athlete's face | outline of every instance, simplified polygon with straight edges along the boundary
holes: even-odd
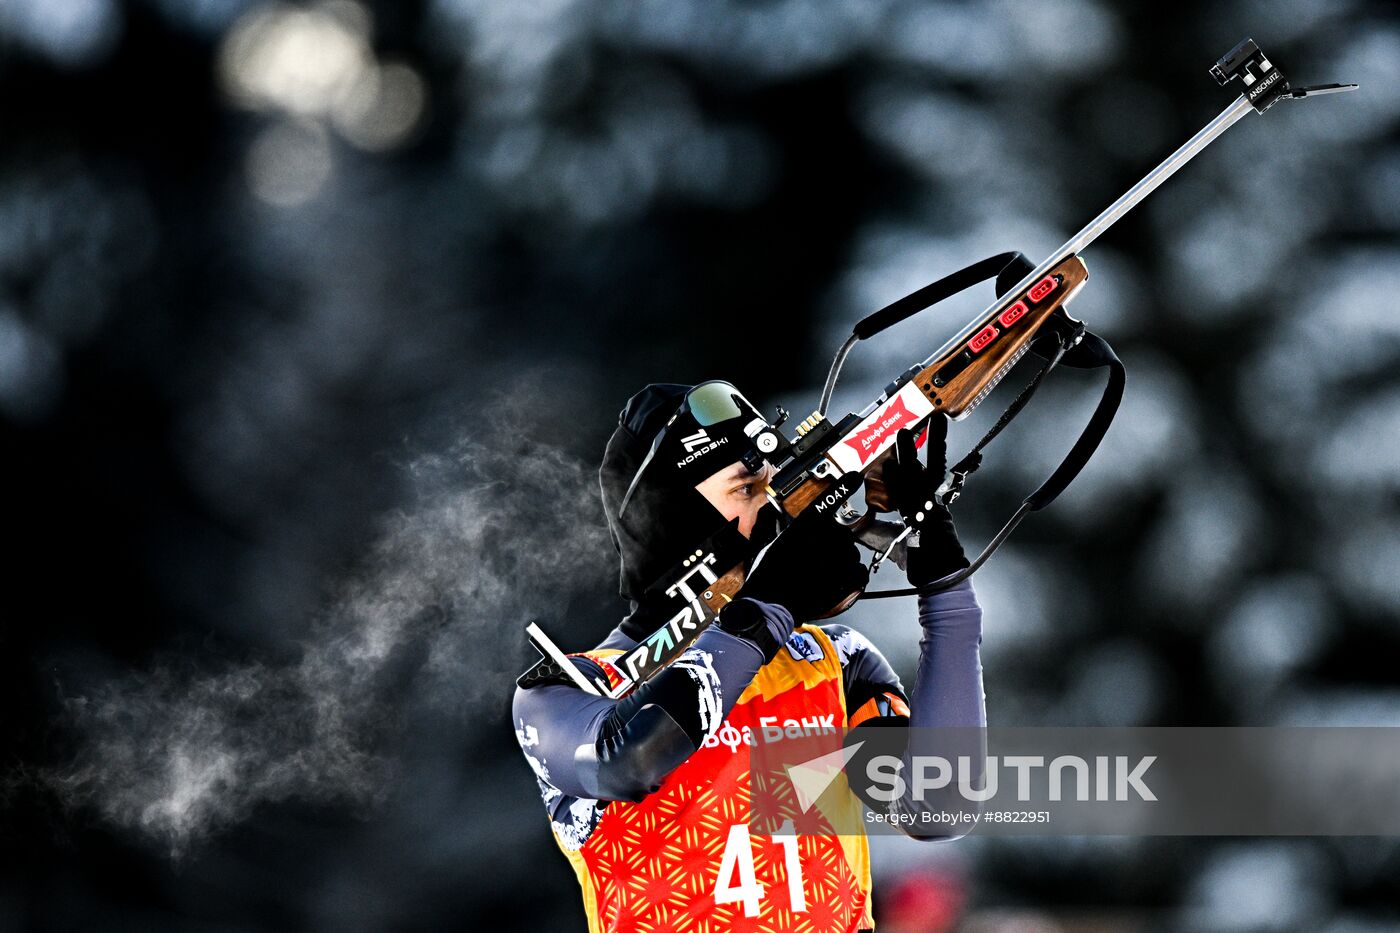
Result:
[[[740,532],[746,537],[750,536],[759,512],[767,502],[765,490],[775,471],[771,464],[765,463],[758,473],[751,472],[740,462],[736,462],[712,475],[697,485],[696,489],[728,520],[738,519]]]

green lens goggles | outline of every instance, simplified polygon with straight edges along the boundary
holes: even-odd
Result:
[[[681,410],[688,410],[700,426],[705,427],[736,418],[743,413],[738,401],[742,397],[735,387],[725,382],[707,382],[693,388],[686,396]]]
[[[688,413],[701,428],[707,428],[745,416],[762,421],[761,416],[733,385],[720,381],[709,381],[695,386],[688,391],[676,413],[654,440],[649,451],[636,472],[619,507],[619,517],[624,513],[643,476],[674,427],[677,418]],[[752,458],[761,463],[762,455],[755,450],[735,450],[735,459],[743,458],[746,463]]]

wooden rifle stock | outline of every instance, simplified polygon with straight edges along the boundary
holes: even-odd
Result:
[[[910,379],[927,399],[935,411],[955,420],[969,414],[992,390],[1029,349],[1033,340],[1052,315],[1068,303],[1088,278],[1087,268],[1077,255],[1067,257],[1027,287],[1004,296],[971,330],[972,338],[944,349]],[[888,447],[863,466],[866,511],[852,528],[857,531],[877,514],[894,510],[880,478],[884,463],[893,450]],[[779,501],[785,513],[793,517],[824,496],[833,485],[836,479],[812,474]],[[844,434],[833,432],[829,447],[841,442]],[[921,431],[926,417],[910,427]]]
[[[970,413],[993,389],[1029,348],[1033,339],[1052,314],[1067,303],[1088,278],[1087,268],[1079,257],[1072,254],[1025,291],[1008,295],[984,319],[971,341],[947,351],[913,378],[938,411],[956,420]],[[1054,287],[1038,301],[1030,299],[1037,289],[1052,280]],[[991,338],[981,351],[974,349],[982,334]]]

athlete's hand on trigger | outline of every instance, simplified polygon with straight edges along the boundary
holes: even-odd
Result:
[[[820,515],[810,508],[792,522],[765,551],[737,595],[781,605],[788,609],[798,623],[821,617],[853,592],[865,588],[869,574],[850,531],[838,525],[830,515]]]
[[[882,478],[892,500],[905,522],[919,536],[916,545],[912,540],[908,549],[907,576],[912,585],[921,586],[943,578],[969,565],[957,536],[951,514],[938,499],[937,491],[942,484],[946,469],[947,418],[936,413],[930,420],[925,448],[928,467],[920,463],[914,433],[906,428],[898,432],[894,456],[887,459],[883,467]]]

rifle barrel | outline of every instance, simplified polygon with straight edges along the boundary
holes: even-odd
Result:
[[[1087,225],[1059,249],[1045,265],[1052,266],[1071,255],[1079,253],[1120,218],[1253,108],[1243,94],[1237,100]]]
[[[996,302],[921,364],[926,367],[969,338],[984,325],[985,319],[1003,303],[1015,297],[1065,259],[1080,252],[1160,185],[1253,108],[1245,96],[1241,96],[1064,244]]]

